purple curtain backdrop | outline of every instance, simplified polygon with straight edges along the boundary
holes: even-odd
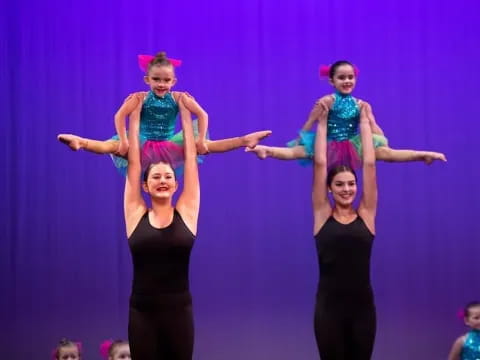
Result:
[[[295,137],[315,100],[332,89],[317,77],[318,64],[348,58],[361,69],[355,95],[370,102],[393,147],[442,150],[448,155],[448,164],[378,164],[380,200],[372,270],[378,313],[378,328],[374,359],[444,359],[454,338],[466,331],[455,312],[467,301],[480,297],[480,248],[478,139],[480,111],[477,89],[480,83],[479,8],[477,1],[378,1],[366,2],[249,0],[204,2],[19,0],[1,3],[0,84],[3,113],[0,190],[2,241],[0,256],[0,307],[3,329],[0,344],[4,359],[46,358],[61,336],[83,341],[86,359],[99,359],[97,347],[104,338],[126,338],[127,310],[131,278],[131,262],[124,231],[122,207],[123,183],[107,156],[72,152],[56,141],[56,133],[69,132],[106,140],[114,133],[113,114],[128,93],[146,89],[135,55],[166,50],[170,56],[182,59],[176,90],[189,90],[209,113],[212,138],[229,137],[260,129],[272,129],[274,133],[265,143],[280,145]],[[311,199],[311,168],[302,168],[294,162],[262,161],[240,151],[210,156],[201,167],[202,204],[199,231],[191,262],[191,287],[194,297],[196,335],[195,360],[317,359],[313,330],[313,307],[318,271],[312,232]]]

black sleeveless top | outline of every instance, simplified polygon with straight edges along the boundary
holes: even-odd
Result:
[[[374,236],[367,227],[361,217],[357,216],[355,220],[348,224],[343,224],[339,222],[331,215],[315,237],[320,273],[320,277],[318,291],[348,292],[346,293],[370,290],[370,263],[371,253]]]
[[[132,295],[141,296],[155,296],[174,293],[189,292],[189,259],[195,237],[186,225],[175,208],[172,224],[160,229],[154,227],[149,223],[148,211],[144,214],[128,240],[132,256],[133,266],[133,276]]]

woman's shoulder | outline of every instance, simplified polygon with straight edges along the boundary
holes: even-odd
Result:
[[[177,219],[175,222],[177,225],[181,225],[184,229],[186,229],[190,236],[192,236],[194,239],[196,235],[195,236],[196,231],[194,229],[197,227],[195,226],[192,227],[191,221],[189,221],[189,217],[188,213],[189,212],[184,209],[179,209],[177,205],[174,209],[174,220]]]

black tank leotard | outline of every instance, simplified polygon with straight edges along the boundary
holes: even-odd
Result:
[[[130,302],[129,325],[129,341],[133,360],[158,360],[162,359],[175,360],[191,360],[193,351],[194,332],[191,296],[189,290],[189,259],[195,237],[186,226],[179,214],[175,208],[172,223],[166,227],[161,229],[155,228],[150,224],[147,211],[142,217],[129,239],[129,244],[132,256],[133,266],[133,281]]]
[[[324,225],[315,236],[318,257],[320,276],[317,293],[314,323],[316,340],[321,360],[367,360],[371,358],[376,330],[376,317],[373,293],[370,282],[370,262],[371,252],[374,236],[369,230],[360,216],[348,224],[342,224],[330,216]]]

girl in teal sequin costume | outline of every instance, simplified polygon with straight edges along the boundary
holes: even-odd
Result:
[[[327,75],[331,84],[335,89],[335,94],[325,96],[317,101],[310,114],[307,121],[301,130],[299,138],[288,143],[288,147],[257,146],[246,151],[253,152],[261,159],[271,157],[283,160],[299,159],[302,164],[310,164],[314,153],[315,133],[310,130],[323,109],[328,111],[327,133],[328,145],[328,154],[327,159],[329,167],[341,164],[347,165],[353,169],[359,169],[361,162],[361,144],[358,132],[360,109],[364,106],[368,116],[370,125],[372,130],[376,159],[392,162],[422,161],[429,163],[435,160],[447,161],[442,153],[428,151],[406,150],[398,150],[388,147],[388,141],[381,129],[377,124],[370,105],[364,101],[354,98],[351,94],[356,84],[357,71],[352,64],[346,61],[337,61],[322,75]]]
[[[475,301],[475,302],[468,303],[463,312],[463,319],[465,323],[470,329],[466,334],[459,337],[453,344],[449,355],[448,360],[480,360],[480,302]]]
[[[117,169],[125,176],[128,163],[127,156],[129,145],[126,129],[126,117],[130,116],[136,107],[142,103],[140,118],[140,134],[142,169],[147,168],[149,164],[163,161],[169,163],[176,171],[181,169],[184,161],[183,148],[183,132],[174,134],[177,116],[179,112],[178,103],[181,96],[186,108],[198,118],[194,123],[197,151],[201,155],[209,153],[225,152],[242,147],[255,147],[261,139],[269,135],[271,131],[261,131],[248,134],[244,136],[212,141],[207,139],[208,115],[196,101],[193,97],[186,93],[171,91],[176,82],[174,66],[178,66],[180,61],[167,58],[165,53],[161,52],[155,56],[139,55],[140,67],[146,71],[144,80],[150,87],[150,92],[139,92],[129,95],[115,115],[115,127],[117,131],[117,135],[107,141],[101,141],[85,138],[70,134],[59,134],[57,139],[66,144],[74,151],[82,149],[99,154],[110,154]]]

